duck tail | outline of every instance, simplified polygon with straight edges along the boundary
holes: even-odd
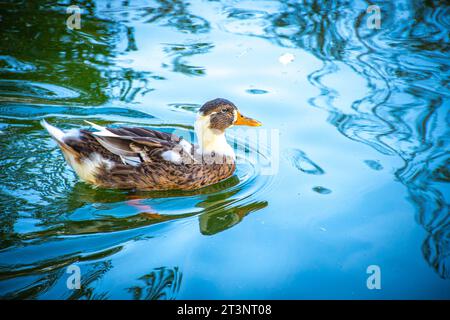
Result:
[[[65,132],[58,128],[54,126],[49,124],[45,119],[41,120],[41,125],[48,131],[50,135],[57,143],[61,150],[66,161],[76,172],[80,177],[88,181],[83,174],[83,168],[80,164],[79,158],[80,154],[70,145],[66,143],[67,138],[76,139],[80,135],[80,131],[75,129]]]
[[[71,137],[75,136],[75,133],[76,132],[70,132],[72,131],[65,132],[58,128],[50,124],[44,119],[39,123],[49,132],[49,133],[52,138],[56,141],[65,155],[68,153],[71,154],[77,154],[77,152],[64,141],[66,137]],[[79,134],[79,130],[77,130],[76,134],[80,135]]]
[[[40,123],[58,143],[64,143],[63,138],[64,140],[65,133],[61,130],[58,128],[54,126],[49,124],[45,119],[42,119]]]

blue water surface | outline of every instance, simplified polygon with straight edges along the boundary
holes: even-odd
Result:
[[[81,29],[67,28],[68,7],[76,2],[45,1],[3,2],[0,26],[0,297],[7,299],[418,299],[450,299],[449,130],[449,53],[450,7],[442,1],[214,1],[145,1],[141,0],[115,1],[86,0],[79,3]],[[86,127],[85,119],[105,125],[137,125],[176,133],[194,142],[193,125],[197,110],[206,101],[220,96],[234,102],[244,114],[260,120],[264,125],[252,131],[268,138],[262,144],[247,144],[236,127],[228,132],[240,160],[234,177],[196,192],[145,192],[96,189],[80,181],[66,164],[60,150],[39,123],[42,118],[64,129]],[[381,288],[369,290],[367,267],[375,265],[381,269]],[[81,268],[81,289],[67,287],[69,265]],[[379,27],[373,22],[378,7],[381,19]],[[245,156],[250,153],[258,156],[255,161]]]

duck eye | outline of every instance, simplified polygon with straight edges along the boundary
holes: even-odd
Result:
[[[224,108],[220,111],[223,113],[229,112],[228,111],[228,109]]]

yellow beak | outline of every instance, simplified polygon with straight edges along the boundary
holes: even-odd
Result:
[[[237,119],[234,123],[234,125],[240,125],[255,126],[259,126],[263,125],[258,121],[244,116],[238,112],[237,113]]]

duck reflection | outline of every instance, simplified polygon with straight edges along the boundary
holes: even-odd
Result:
[[[58,208],[68,213],[57,215],[50,214],[42,218],[42,224],[48,226],[43,230],[19,235],[19,242],[33,241],[36,245],[45,242],[50,238],[114,232],[145,227],[168,221],[198,216],[199,232],[204,235],[214,235],[238,224],[249,214],[264,208],[268,205],[267,201],[255,201],[243,204],[235,199],[242,188],[238,176],[233,176],[217,184],[195,191],[128,192],[115,190],[95,189],[82,182],[77,183],[67,194],[64,202],[57,198]],[[122,246],[114,246],[106,250],[82,257],[75,255],[68,255],[62,259],[47,261],[44,265],[32,266],[23,266],[17,271],[0,274],[0,279],[7,279],[39,274],[45,275],[32,284],[5,296],[9,298],[43,298],[42,294],[58,286],[58,282],[65,281],[65,266],[81,261],[88,262],[84,266],[81,289],[70,292],[69,299],[108,299],[109,292],[100,292],[95,289],[95,282],[100,280],[112,267],[110,257],[122,250]],[[177,266],[172,268],[161,266],[137,279],[143,283],[126,289],[134,299],[175,299],[181,285],[182,273]],[[194,207],[202,210],[178,214],[161,214],[151,207],[152,199],[158,200],[165,198],[181,199],[186,198],[194,202]],[[117,207],[116,213],[120,211],[120,214],[105,216],[97,216],[90,213],[82,220],[72,217],[80,210],[84,210],[84,207],[95,208],[104,213],[108,208]],[[135,214],[121,216],[123,210],[139,211]],[[135,237],[134,233],[129,236]]]
[[[114,232],[144,227],[168,221],[181,219],[199,215],[199,230],[204,235],[212,235],[232,227],[242,221],[244,217],[267,206],[267,201],[256,201],[243,205],[233,198],[241,189],[238,176],[233,176],[217,184],[196,191],[165,191],[145,192],[139,191],[129,192],[114,190],[94,189],[82,182],[77,183],[67,196],[65,210],[70,216],[76,210],[85,206],[93,206],[101,210],[117,207],[114,211],[121,214],[92,216],[82,220],[73,219],[69,216],[48,216],[44,218],[43,224],[48,225],[47,229],[21,235],[22,240],[45,238],[57,235],[77,235]],[[176,198],[180,199],[184,197],[188,198],[195,208],[202,208],[199,214],[199,210],[178,214],[161,214],[151,207],[150,199]],[[139,211],[134,214],[123,216],[124,210]]]
[[[241,222],[243,218],[252,212],[265,208],[269,204],[265,201],[256,201],[249,204],[240,206],[236,206],[226,209],[217,211],[205,212],[199,216],[199,224],[200,232],[204,235],[213,235],[228,229]]]

